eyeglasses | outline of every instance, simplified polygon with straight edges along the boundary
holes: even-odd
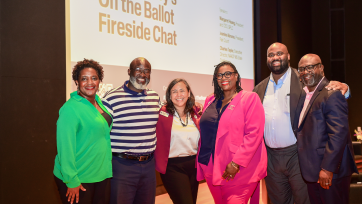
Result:
[[[236,72],[232,72],[228,71],[222,74],[222,73],[216,75],[216,77],[219,81],[220,80],[224,77],[222,76],[225,76],[225,78],[230,78],[233,73],[237,73]]]
[[[136,74],[139,74],[144,73],[146,75],[150,75],[151,71],[150,69],[139,68],[135,68],[134,70]]]
[[[313,65],[308,65],[304,67],[298,67],[298,72],[301,73],[305,71],[305,70],[309,71],[307,72],[314,71],[315,67],[321,64],[322,63],[318,63]]]
[[[285,54],[286,53],[284,53],[280,51],[279,52],[275,53],[277,54],[271,53],[268,54],[268,58],[272,58],[276,56],[280,57],[281,56]]]

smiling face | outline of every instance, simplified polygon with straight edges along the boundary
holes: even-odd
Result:
[[[220,67],[217,73],[217,75],[227,73],[225,72],[230,72],[232,73],[231,75],[229,78],[226,78],[225,75],[220,79],[217,80],[219,87],[224,91],[236,90],[237,77],[239,77],[237,73],[233,73],[233,72],[235,72],[233,68],[232,67],[228,65],[225,65]]]
[[[271,72],[275,74],[281,74],[285,72],[289,68],[289,64],[290,56],[287,49],[285,45],[280,43],[274,43],[268,48],[267,55],[267,65]]]
[[[170,91],[170,97],[172,102],[176,109],[184,109],[186,106],[187,101],[190,95],[190,91],[187,88],[184,82],[179,82],[173,86]]]
[[[138,90],[142,90],[146,89],[147,86],[150,81],[150,77],[151,69],[150,65],[146,59],[142,58],[136,58],[131,64],[131,66],[129,70],[128,69],[128,73],[130,77],[130,81],[134,88]]]
[[[312,65],[315,65],[313,69],[309,71],[306,68],[304,71],[300,72],[300,78],[306,87],[307,86],[309,90],[314,90],[324,75],[324,67],[321,63],[319,56],[313,54],[310,54],[303,56],[298,65],[298,67],[304,67]]]
[[[90,99],[94,99],[97,92],[99,86],[100,80],[95,69],[91,68],[85,68],[79,72],[79,80],[78,78],[77,82],[79,89],[79,95],[89,100]]]

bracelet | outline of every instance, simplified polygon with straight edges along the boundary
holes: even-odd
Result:
[[[232,161],[231,160],[231,164],[234,168],[239,169],[239,165]]]

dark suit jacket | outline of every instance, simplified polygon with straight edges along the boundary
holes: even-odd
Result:
[[[159,117],[156,127],[156,133],[157,141],[155,153],[155,162],[156,170],[161,173],[164,174],[166,173],[166,170],[170,148],[171,138],[171,132],[173,121],[173,115],[167,112],[166,107],[167,106],[163,106],[160,110]],[[197,114],[193,114],[190,116],[198,129],[200,132],[199,121],[201,116]],[[194,109],[196,113],[199,111],[195,109]],[[196,167],[196,162],[195,165]]]
[[[296,108],[299,100],[303,85],[300,81],[299,76],[299,74],[296,69],[292,68],[291,67],[292,71],[291,74],[290,93],[290,119],[292,127],[293,127],[293,123],[295,116],[296,112]],[[266,89],[270,79],[270,76],[266,78],[261,82],[254,88],[253,92],[256,92],[259,96],[262,103],[264,98]],[[296,136],[297,130],[293,128],[293,131]]]
[[[354,172],[358,173],[354,160],[352,145],[349,131],[348,116],[348,105],[344,96],[337,90],[328,90],[323,88],[330,83],[325,77],[317,88],[310,101],[304,114],[300,127],[298,128],[299,117],[303,107],[306,96],[305,90],[303,91],[297,106],[297,112],[295,117],[293,129],[298,129],[297,138],[298,152],[299,159],[302,175],[306,181],[313,182],[317,182],[319,177],[319,173],[321,169],[325,169],[334,173],[333,179],[349,176]]]

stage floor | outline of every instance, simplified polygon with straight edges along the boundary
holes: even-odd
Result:
[[[197,200],[197,204],[214,204],[214,202],[211,194],[206,183],[203,183],[199,185],[198,195]],[[156,204],[173,204],[168,194],[161,194],[163,195],[156,196]]]

